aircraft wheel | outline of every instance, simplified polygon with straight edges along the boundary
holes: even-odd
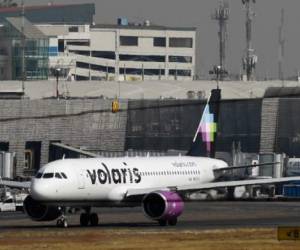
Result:
[[[80,225],[83,226],[88,226],[89,222],[89,214],[85,213],[82,213],[80,216]]]
[[[168,225],[173,226],[175,226],[177,223],[177,218],[172,218],[174,219],[170,219],[168,222]]]
[[[158,221],[159,225],[162,226],[166,226],[167,224],[167,220],[161,219],[159,220]]]
[[[63,219],[62,224],[63,227],[66,228],[68,227],[68,223],[66,219]]]
[[[62,218],[58,219],[56,225],[58,226],[56,227],[67,228],[68,227],[68,223],[66,219],[65,218]]]
[[[58,219],[56,223],[57,228],[58,227],[62,227],[63,224],[62,219]]]
[[[91,226],[97,226],[99,221],[98,215],[96,213],[92,213],[90,216],[90,220]]]

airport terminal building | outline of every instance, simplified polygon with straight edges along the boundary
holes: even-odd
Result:
[[[81,4],[59,5],[53,4],[45,6],[31,6],[25,7],[23,16],[21,8],[5,8],[0,11],[0,70],[0,80],[19,80],[23,78],[27,80],[38,80],[55,78],[58,73],[61,78],[72,80],[106,80],[123,81],[146,80],[192,80],[195,74],[195,68],[196,28],[167,27],[153,24],[147,19],[141,23],[131,23],[125,18],[119,18],[116,24],[95,24],[93,20],[95,12],[95,4]]]

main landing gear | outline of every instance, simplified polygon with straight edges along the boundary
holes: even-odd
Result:
[[[159,225],[162,226],[167,226],[167,225],[171,226],[175,226],[177,223],[177,218],[171,218],[173,219],[165,220],[167,219],[162,219],[158,220]]]
[[[89,225],[90,224],[92,226],[97,226],[99,222],[99,219],[97,214],[95,213],[90,213],[90,207],[89,209],[85,209],[86,211],[86,212],[81,214],[80,217],[80,225],[85,227]]]

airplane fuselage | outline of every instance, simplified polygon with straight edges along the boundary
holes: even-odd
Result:
[[[106,202],[114,202],[116,203],[124,201],[127,191],[133,189],[146,189],[153,188],[159,190],[163,187],[176,187],[211,182],[215,179],[213,170],[219,168],[223,168],[227,166],[225,162],[220,160],[202,157],[179,156],[181,157],[143,157],[101,158],[77,159],[68,159],[52,162],[44,166],[33,180],[31,186],[31,194],[34,199],[46,203],[60,204],[58,205],[92,203],[100,206]]]

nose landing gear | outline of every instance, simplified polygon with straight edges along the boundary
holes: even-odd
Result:
[[[68,227],[68,223],[66,219],[67,218],[59,218],[57,221],[56,225],[58,226],[56,227],[67,228]]]
[[[58,219],[56,225],[58,226],[56,227],[66,228],[68,227],[68,223],[65,215],[66,211],[66,208],[64,208],[60,207],[59,210],[61,211],[61,215]]]

